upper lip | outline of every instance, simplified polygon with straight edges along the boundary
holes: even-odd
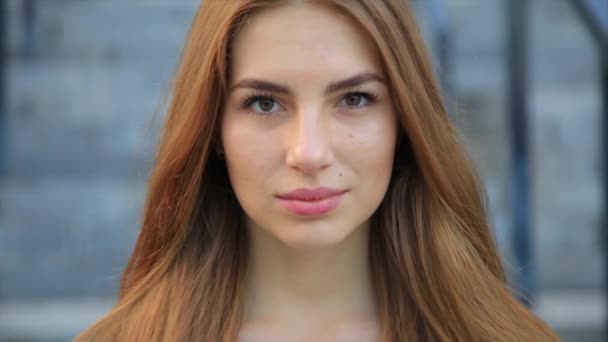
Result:
[[[277,197],[288,200],[311,201],[321,200],[330,197],[336,196],[344,193],[348,190],[323,187],[319,187],[311,189],[303,188],[299,188],[289,192],[280,194]]]

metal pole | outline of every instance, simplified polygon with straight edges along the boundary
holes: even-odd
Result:
[[[509,106],[511,122],[512,152],[512,199],[513,221],[513,243],[515,258],[520,270],[516,277],[517,295],[522,302],[528,305],[532,304],[536,290],[535,266],[533,260],[533,246],[530,222],[531,214],[530,187],[530,167],[527,114],[527,95],[528,91],[527,72],[527,5],[527,0],[509,0],[508,5],[508,54]]]
[[[437,0],[427,0],[425,3],[427,12],[429,13],[432,20],[434,38],[433,36],[438,61],[440,66],[440,79],[446,105],[449,111],[451,100],[451,84],[450,33],[450,27],[447,9],[447,5],[445,1]]]
[[[35,27],[36,6],[35,5],[34,0],[25,0],[23,3],[23,26],[24,32],[23,51],[25,59],[30,60],[34,58],[36,42]]]
[[[451,75],[450,42],[449,35],[448,31],[441,31],[439,35],[439,57],[441,65],[442,79],[443,90],[445,99],[446,105],[449,109],[451,106],[452,93],[451,80]]]
[[[6,38],[7,12],[5,0],[0,0],[0,175],[3,175],[6,169],[6,159],[5,155],[6,149],[5,127],[6,117],[6,79],[7,59]]]
[[[602,121],[603,159],[603,179],[604,201],[603,205],[604,223],[603,231],[604,233],[603,245],[604,259],[604,285],[605,293],[608,297],[608,226],[607,222],[608,216],[608,57],[604,53],[601,57],[602,97],[603,105],[602,114]],[[608,318],[605,323],[605,330],[608,335]]]

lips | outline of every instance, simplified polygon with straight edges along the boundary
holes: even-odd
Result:
[[[290,192],[278,195],[277,197],[287,200],[310,201],[316,201],[324,199],[330,197],[337,196],[346,192],[346,190],[342,190],[330,188],[321,188],[309,189],[301,188]]]
[[[300,188],[277,196],[282,205],[291,212],[299,216],[315,216],[325,214],[337,208],[341,203],[347,191],[347,190],[328,188],[320,188],[310,189]]]

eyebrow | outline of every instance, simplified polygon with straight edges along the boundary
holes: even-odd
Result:
[[[375,81],[385,84],[388,82],[382,77],[373,73],[361,73],[346,79],[332,82],[327,86],[324,92],[326,95],[337,91],[355,87],[368,82]],[[239,88],[246,88],[264,91],[287,94],[293,94],[293,91],[288,87],[284,85],[260,79],[252,79],[250,78],[241,80],[230,87],[230,91]]]

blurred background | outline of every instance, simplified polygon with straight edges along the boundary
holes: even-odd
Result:
[[[0,219],[0,341],[67,341],[106,312],[114,303],[120,275],[137,236],[147,180],[173,72],[199,0],[0,0]],[[493,227],[512,285],[527,303],[567,341],[587,342],[607,341],[607,265],[606,190],[608,168],[604,167],[608,132],[608,68],[606,44],[608,21],[608,0],[415,0],[415,6],[421,26],[443,86],[449,109],[483,178],[487,190]]]

